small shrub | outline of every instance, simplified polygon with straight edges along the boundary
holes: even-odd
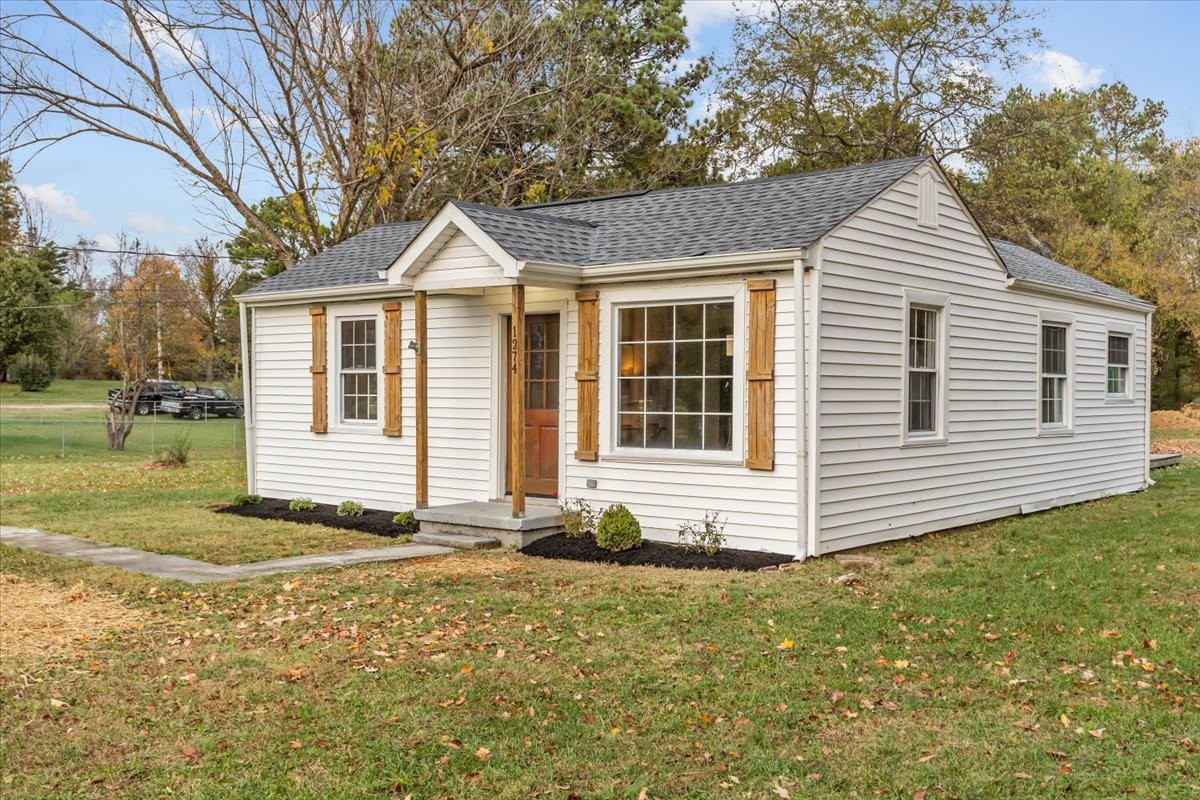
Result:
[[[236,496],[232,502],[232,505],[240,507],[250,505],[259,505],[262,501],[262,497],[258,495],[247,494],[243,493]]]
[[[418,526],[414,511],[408,510],[396,514],[392,519],[392,523],[397,526],[408,529],[414,529]]]
[[[634,515],[622,503],[608,507],[601,515],[596,530],[596,543],[599,547],[614,552],[618,552],[635,548],[641,545],[642,537],[640,525]]]
[[[685,523],[680,526],[678,532],[678,538],[681,546],[686,552],[704,553],[710,556],[716,555],[724,545],[725,541],[724,532],[726,521],[717,511],[706,512],[702,522],[694,523]]]
[[[171,444],[167,445],[160,451],[154,462],[157,466],[170,467],[185,467],[190,459],[190,451],[192,447],[190,431],[177,431]]]
[[[54,376],[50,364],[41,356],[34,354],[23,354],[16,357],[8,366],[7,371],[9,380],[20,385],[22,391],[34,392],[44,390],[50,386]]]
[[[362,516],[364,511],[363,506],[359,503],[352,501],[343,501],[337,506],[336,515],[343,517],[351,517],[356,518]]]
[[[586,500],[579,498],[564,500],[560,505],[563,521],[564,534],[569,538],[578,539],[590,539],[595,537],[598,518],[597,512]]]
[[[414,540],[412,534],[405,533],[399,535],[395,537],[395,541],[400,544],[405,544],[410,543]]]
[[[315,501],[308,497],[298,497],[291,500],[288,506],[291,511],[304,511],[313,510],[317,507]]]

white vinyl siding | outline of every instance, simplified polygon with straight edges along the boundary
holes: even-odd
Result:
[[[949,528],[1021,512],[1021,508],[1138,490],[1144,486],[1146,363],[1145,317],[1142,313],[1041,296],[1007,287],[1007,274],[950,189],[940,187],[937,230],[918,225],[918,177],[911,174],[825,238],[821,250],[821,296],[817,459],[818,554]],[[935,448],[909,447],[895,435],[905,427],[904,378],[908,296],[917,290],[953,297],[943,316],[945,349],[945,444]],[[1040,326],[1047,308],[1072,317],[1074,436],[1039,436]],[[1118,405],[1106,401],[1107,330],[1114,321],[1130,325],[1132,358],[1129,379],[1133,400]]]

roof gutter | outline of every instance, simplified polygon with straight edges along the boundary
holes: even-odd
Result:
[[[315,300],[393,298],[411,295],[412,290],[404,287],[382,283],[373,283],[299,290],[238,294],[234,298],[237,302],[249,306],[285,305]]]
[[[1009,288],[1044,294],[1130,310],[1138,311],[1143,313],[1155,310],[1156,306],[1151,303],[1140,300],[1125,300],[1073,289],[1032,279],[1016,277],[1011,277],[1006,281]]]
[[[697,277],[714,274],[730,274],[761,271],[764,266],[773,265],[782,270],[791,270],[795,260],[806,258],[807,247],[737,253],[691,256],[678,258],[619,263],[585,267],[581,270],[581,281],[589,285],[623,282],[633,279],[662,279],[682,277]]]

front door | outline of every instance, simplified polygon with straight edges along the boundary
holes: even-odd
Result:
[[[558,490],[559,416],[559,363],[560,319],[558,314],[526,315],[525,348],[526,373],[525,396],[525,485],[527,494],[554,497]],[[511,381],[512,373],[511,363],[507,363],[508,397],[513,397]],[[506,324],[506,341],[511,341],[511,317]],[[511,476],[506,472],[506,491],[511,492]],[[506,457],[505,464],[511,464],[511,458]]]

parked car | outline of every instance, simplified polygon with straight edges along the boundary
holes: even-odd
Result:
[[[164,380],[147,380],[136,394],[136,414],[143,416],[159,410],[164,400],[182,396],[186,391],[183,385],[174,381]],[[133,391],[126,393],[123,388],[119,387],[108,390],[108,403],[111,407],[122,410],[133,397]]]
[[[177,397],[164,398],[160,410],[177,418],[187,417],[197,421],[209,416],[244,418],[244,406],[241,400],[232,397],[225,389],[197,386],[192,390],[186,390]]]

